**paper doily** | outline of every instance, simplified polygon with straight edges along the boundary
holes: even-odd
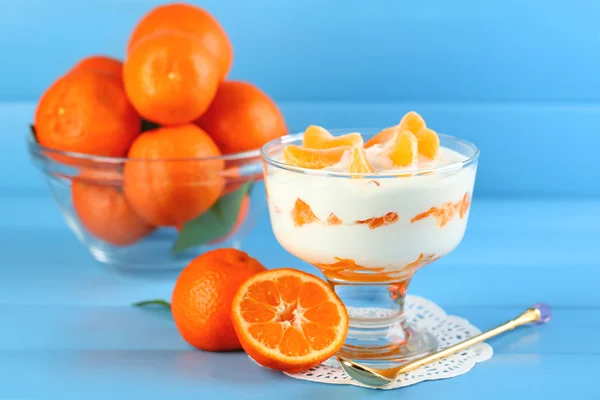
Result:
[[[423,330],[432,333],[437,339],[441,348],[445,348],[481,333],[481,331],[464,318],[448,315],[436,304],[424,298],[413,295],[407,295],[405,299],[405,314],[410,324],[418,330]],[[476,363],[485,361],[491,358],[493,354],[493,348],[486,343],[480,343],[460,352],[431,364],[422,367],[399,377],[397,382],[376,388],[381,389],[393,389],[407,386],[425,381],[452,378],[466,373],[473,368]],[[333,357],[323,364],[301,373],[291,374],[285,374],[296,379],[333,384],[342,384],[369,387],[349,377],[341,368]]]

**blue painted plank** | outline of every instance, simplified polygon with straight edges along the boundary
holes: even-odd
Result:
[[[291,131],[301,131],[311,124],[320,124],[328,128],[345,127],[349,128],[372,127],[381,127],[395,124],[404,113],[412,109],[419,111],[434,129],[473,141],[482,150],[475,191],[478,196],[504,196],[571,197],[600,196],[600,169],[594,166],[597,150],[600,145],[600,106],[541,105],[521,104],[514,105],[498,104],[476,104],[428,103],[282,103],[281,107]],[[0,121],[5,132],[0,137],[0,148],[9,149],[0,160],[0,194],[21,193],[46,193],[42,179],[29,162],[25,146],[25,140],[35,107],[35,103],[0,103]]]
[[[215,14],[227,30],[235,47],[235,60],[231,78],[249,80],[261,86],[278,100],[402,101],[529,101],[544,102],[567,101],[593,102],[600,100],[600,43],[598,39],[597,22],[600,17],[600,3],[591,0],[561,1],[536,0],[528,1],[511,0],[488,2],[473,0],[431,0],[414,2],[383,0],[367,4],[362,0],[336,1],[304,0],[256,0],[249,2],[230,0],[193,0]],[[152,0],[96,0],[83,2],[75,0],[23,0],[3,3],[0,28],[0,36],[11,39],[0,42],[0,53],[11,57],[0,68],[1,76],[12,77],[0,87],[0,100],[34,100],[58,76],[62,74],[81,57],[98,52],[122,57],[129,34],[138,19],[160,1]]]
[[[131,307],[127,304],[108,306],[82,305],[21,305],[0,303],[0,312],[3,317],[3,323],[13,328],[0,331],[0,351],[17,350],[29,350],[68,351],[73,350],[158,351],[183,351],[192,349],[180,336],[168,312]],[[495,354],[504,355],[512,354],[571,355],[600,354],[600,342],[588,340],[589,332],[600,331],[600,307],[574,308],[555,307],[552,321],[546,325],[520,328],[492,341]],[[482,330],[490,329],[520,314],[527,307],[470,305],[444,307],[447,313],[465,318]],[[568,336],[570,340],[562,340]],[[35,329],[41,326],[45,329]],[[574,325],[579,329],[573,330]]]
[[[478,365],[466,375],[455,378],[424,383],[393,391],[376,391],[355,387],[319,384],[300,381],[256,366],[245,355],[238,353],[216,354],[176,350],[99,350],[63,351],[41,350],[19,350],[15,351],[0,351],[0,369],[3,373],[0,397],[9,399],[38,398],[79,399],[133,398],[156,399],[168,398],[271,399],[281,399],[283,392],[286,399],[327,398],[369,399],[375,397],[388,399],[406,398],[449,399],[552,399],[573,398],[586,400],[599,398],[600,388],[593,384],[600,356],[596,354],[582,355],[558,355],[516,354],[498,355],[488,361]],[[30,383],[35,376],[35,384]]]

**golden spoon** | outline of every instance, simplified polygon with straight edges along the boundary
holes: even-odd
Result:
[[[399,375],[403,374],[453,354],[481,342],[515,328],[529,323],[542,324],[548,322],[551,318],[551,309],[549,305],[539,303],[534,306],[515,318],[495,328],[449,347],[439,351],[396,367],[387,369],[381,369],[365,366],[340,356],[336,357],[338,361],[347,374],[357,381],[370,386],[381,386],[395,381]]]

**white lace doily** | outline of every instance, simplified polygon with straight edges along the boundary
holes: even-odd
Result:
[[[481,331],[464,318],[448,315],[436,304],[424,298],[412,295],[407,295],[405,301],[405,313],[408,320],[416,329],[430,332],[435,336],[440,344],[440,348],[444,348],[479,334]],[[486,343],[480,343],[456,354],[415,370],[402,376],[394,383],[379,387],[377,389],[393,389],[412,385],[424,381],[452,378],[466,373],[473,368],[476,363],[485,361],[491,358],[493,354],[493,348]],[[287,375],[296,379],[333,384],[344,384],[365,387],[369,387],[349,377],[341,368],[333,357],[326,362],[305,372]]]

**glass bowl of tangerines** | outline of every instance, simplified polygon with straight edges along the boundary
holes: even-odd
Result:
[[[39,100],[28,140],[29,153],[33,162],[43,173],[51,193],[71,228],[98,261],[130,269],[180,269],[199,254],[218,247],[238,247],[260,213],[266,210],[265,190],[256,186],[262,184],[262,168],[259,149],[265,143],[288,132],[280,110],[269,96],[251,83],[225,79],[233,62],[232,45],[218,21],[205,10],[195,6],[178,3],[158,6],[140,19],[131,35],[124,60],[98,55],[84,58],[48,87]]]

